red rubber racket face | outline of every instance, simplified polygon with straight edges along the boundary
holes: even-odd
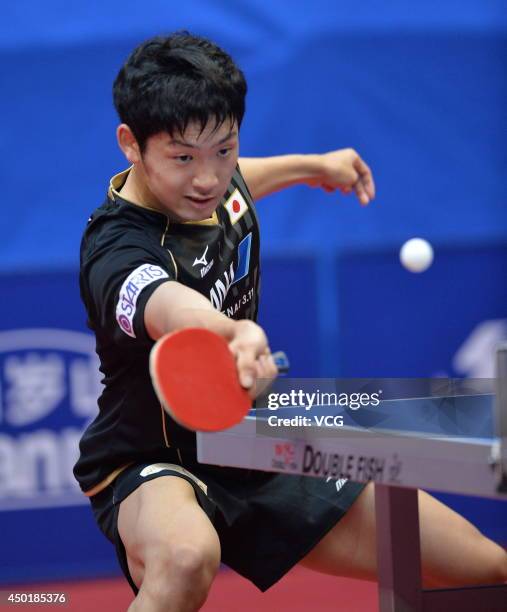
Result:
[[[171,417],[186,428],[196,431],[216,431],[228,428],[240,422],[252,407],[252,401],[246,390],[241,387],[237,374],[236,363],[225,339],[210,331],[199,328],[191,328],[174,332],[159,339],[151,351],[150,360],[150,372],[155,390],[162,404]]]

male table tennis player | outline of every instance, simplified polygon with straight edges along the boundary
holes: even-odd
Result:
[[[190,612],[202,607],[221,560],[265,591],[298,562],[317,571],[369,580],[376,579],[374,500],[372,486],[200,465],[196,461],[195,434],[175,424],[161,408],[150,381],[148,358],[153,342],[170,331],[188,327],[204,327],[226,338],[236,358],[241,385],[253,391],[255,379],[276,376],[265,333],[256,323],[259,277],[259,233],[253,201],[289,185],[306,184],[332,191],[354,192],[364,205],[375,196],[370,168],[351,148],[320,155],[238,159],[239,131],[245,108],[246,82],[230,57],[211,42],[183,33],[149,40],[134,50],[114,82],[114,101],[121,123],[117,129],[118,142],[131,167],[112,178],[106,202],[91,215],[81,246],[81,292],[96,339],[105,386],[99,401],[99,413],[82,437],[75,475],[91,504],[99,526],[116,547],[120,564],[136,596],[129,610]],[[507,556],[499,546],[482,536],[471,524],[427,494],[419,492],[424,584],[443,585],[502,582],[507,579]]]

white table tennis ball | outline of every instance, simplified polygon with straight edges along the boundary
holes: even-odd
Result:
[[[408,270],[415,273],[423,272],[429,268],[433,260],[433,249],[429,242],[420,238],[412,238],[403,244],[400,250],[400,260],[403,266]]]

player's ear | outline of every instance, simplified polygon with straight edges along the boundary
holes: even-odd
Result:
[[[139,146],[133,132],[127,124],[121,123],[116,130],[117,139],[119,146],[130,163],[135,164],[141,160],[141,154]]]

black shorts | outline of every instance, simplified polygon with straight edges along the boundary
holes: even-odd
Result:
[[[110,486],[91,498],[92,509],[102,532],[115,546],[120,565],[135,594],[138,590],[129,574],[125,549],[118,534],[117,521],[120,502],[146,481],[168,475],[178,476],[188,481],[193,487],[198,501],[217,531],[221,545],[222,562],[252,582],[262,591],[267,590],[314,548],[326,533],[342,518],[364,488],[364,484],[348,481],[261,472],[232,468],[225,468],[200,464],[184,457],[182,462],[175,457],[174,462],[153,462],[132,465],[124,470]]]

